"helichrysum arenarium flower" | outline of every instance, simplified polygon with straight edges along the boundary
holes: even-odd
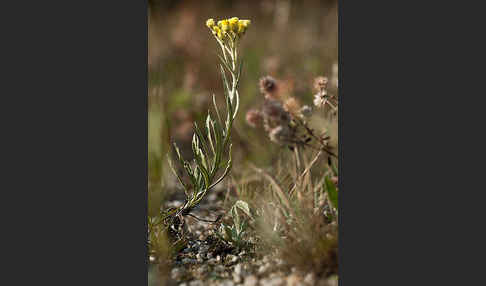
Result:
[[[206,21],[206,26],[211,29],[215,26],[215,21],[211,18]]]
[[[251,21],[249,20],[239,20],[238,23],[238,34],[243,35],[245,32],[247,28],[251,23]]]
[[[236,32],[238,31],[238,25],[239,19],[237,17],[233,17],[228,20],[229,26],[231,31]]]
[[[243,36],[251,22],[250,20],[241,20],[237,17],[231,17],[233,18],[225,19],[221,20],[216,23],[212,18],[206,21],[206,26],[211,29],[214,35],[220,39],[218,40],[223,40],[227,34],[233,41],[238,37]]]

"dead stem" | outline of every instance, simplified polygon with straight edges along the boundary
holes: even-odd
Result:
[[[321,156],[323,151],[321,149],[316,155],[314,159],[313,159],[309,165],[300,176],[299,179],[300,181],[305,176],[316,162],[319,157]],[[292,195],[297,185],[295,183],[294,185],[290,191],[289,194]]]
[[[257,167],[250,163],[249,166],[255,171],[259,174],[260,174],[270,182],[274,187],[285,206],[291,211],[292,211],[289,200],[288,199],[283,190],[272,175],[265,171]]]

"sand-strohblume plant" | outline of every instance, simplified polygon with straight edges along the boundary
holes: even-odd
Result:
[[[175,155],[189,180],[185,181],[178,172],[174,163],[168,158],[169,164],[174,174],[177,178],[185,193],[185,201],[183,205],[177,208],[171,208],[162,212],[161,221],[166,228],[171,227],[173,234],[182,239],[184,234],[178,232],[184,224],[183,217],[188,215],[200,220],[207,221],[196,217],[190,213],[201,201],[209,191],[227,176],[232,166],[231,151],[231,135],[233,122],[238,112],[239,102],[238,84],[241,76],[242,64],[238,57],[238,44],[250,24],[250,20],[241,20],[235,17],[215,22],[212,18],[205,22],[221,49],[220,62],[220,70],[222,78],[226,105],[225,113],[221,113],[218,109],[214,94],[213,101],[216,117],[211,116],[209,111],[203,128],[194,123],[194,133],[192,141],[193,162],[184,160],[176,144],[174,144]]]

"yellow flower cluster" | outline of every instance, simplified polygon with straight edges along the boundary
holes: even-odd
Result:
[[[232,36],[233,38],[237,36],[241,37],[246,31],[251,22],[250,20],[241,20],[236,17],[231,17],[233,18],[221,20],[216,23],[212,18],[206,21],[206,26],[212,31],[213,35],[217,36],[221,41],[227,35]]]

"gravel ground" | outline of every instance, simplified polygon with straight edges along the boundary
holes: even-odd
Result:
[[[258,285],[269,286],[281,286],[285,285],[300,286],[310,285],[337,286],[338,282],[336,278],[324,279],[317,279],[315,273],[302,273],[288,266],[286,262],[271,255],[262,256],[249,250],[240,250],[223,243],[213,234],[217,225],[210,223],[199,221],[188,216],[186,220],[189,230],[189,243],[174,259],[169,267],[169,276],[165,285],[195,286],[210,285],[232,286],[237,285],[254,286]],[[192,213],[198,217],[206,219],[213,219],[224,212],[223,206],[224,196],[224,190],[214,189]],[[157,277],[157,265],[149,264],[149,286],[159,285]],[[166,204],[170,207],[177,207],[183,203],[183,198],[176,197]]]

